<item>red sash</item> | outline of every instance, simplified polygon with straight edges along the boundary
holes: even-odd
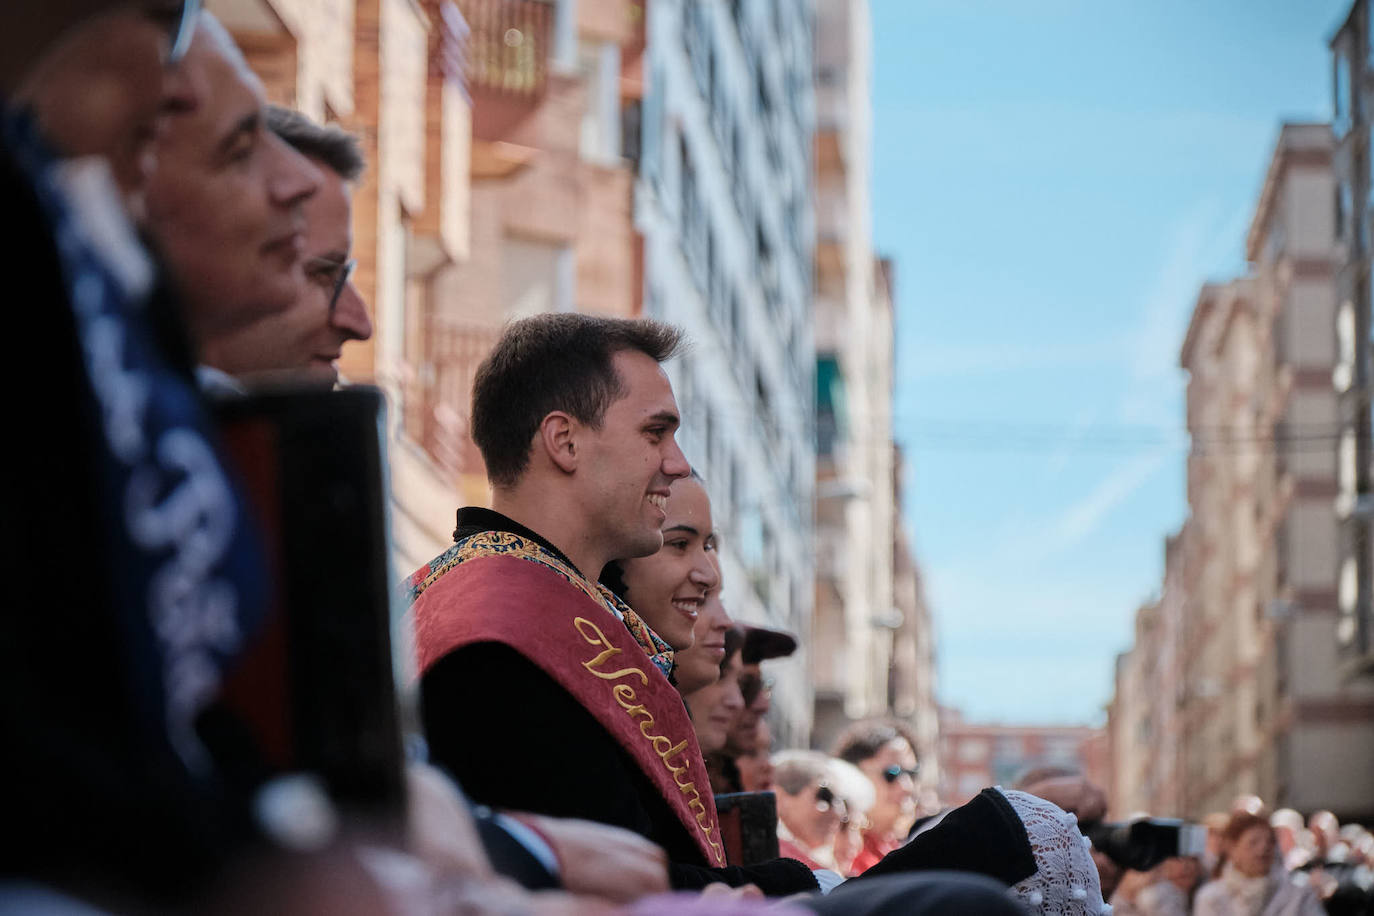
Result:
[[[693,728],[680,696],[622,624],[606,609],[558,573],[538,563],[512,556],[490,555],[468,558],[441,575],[413,603],[419,670],[422,674],[449,651],[478,642],[498,642],[513,648],[552,677],[587,709],[631,756],[661,794],[697,844],[708,863],[721,867],[726,864],[712,792]]]

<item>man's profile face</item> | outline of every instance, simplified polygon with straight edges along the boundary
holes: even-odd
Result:
[[[304,205],[306,225],[303,259],[305,281],[293,303],[281,312],[269,314],[233,332],[208,339],[204,345],[204,363],[241,378],[258,375],[288,373],[298,381],[305,379],[331,387],[337,379],[336,361],[346,341],[369,339],[373,330],[364,302],[350,281],[345,283],[331,309],[331,301],[352,251],[351,187],[340,175],[318,160],[310,160],[321,172],[320,189]]]
[[[288,308],[300,294],[305,233],[304,202],[317,190],[321,173],[267,129],[264,122],[264,95],[260,82],[238,61],[228,56],[205,24],[200,25],[181,66],[198,102],[191,110],[174,111],[158,144],[158,164],[147,194],[150,228],[182,293],[188,310],[187,319],[198,343],[243,326],[262,316]]]
[[[674,437],[680,421],[671,385],[659,364],[649,355],[628,349],[615,354],[612,363],[626,394],[608,406],[599,429],[584,427],[579,442],[583,452],[579,462],[581,496],[589,528],[596,540],[607,546],[611,558],[621,559],[651,555],[662,547],[661,527],[667,518],[664,510],[673,480],[689,475],[690,468]]]

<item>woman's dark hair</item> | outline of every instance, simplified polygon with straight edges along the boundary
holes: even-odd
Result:
[[[915,753],[916,744],[910,731],[901,723],[888,719],[871,719],[854,723],[845,729],[837,739],[832,755],[854,765],[877,755],[884,746],[899,738],[905,740]]]
[[[621,319],[573,313],[545,313],[511,323],[476,372],[472,392],[471,435],[483,457],[490,482],[497,487],[514,485],[528,467],[531,441],[547,414],[561,410],[593,428],[599,428],[609,405],[627,393],[612,360],[621,351],[639,351],[662,363],[677,353],[683,340],[680,329],[648,319]]]

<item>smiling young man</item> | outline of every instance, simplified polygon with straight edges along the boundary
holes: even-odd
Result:
[[[709,784],[687,712],[670,680],[673,650],[594,577],[610,560],[650,555],[660,550],[669,487],[691,470],[674,438],[680,419],[671,387],[660,365],[679,347],[679,331],[657,323],[563,313],[538,316],[511,324],[478,371],[473,392],[472,430],[493,487],[493,509],[460,509],[454,545],[409,579],[420,665],[422,714],[434,761],[452,772],[474,800],[496,807],[600,821],[633,830],[667,849],[672,882],[679,887],[754,883],[770,894],[817,888],[808,868],[787,859],[752,868],[727,867]]]

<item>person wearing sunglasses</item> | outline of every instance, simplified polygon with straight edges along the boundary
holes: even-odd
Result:
[[[868,824],[864,832],[864,846],[852,864],[853,873],[860,873],[900,846],[916,815],[916,779],[918,766],[911,740],[896,723],[878,720],[866,720],[851,725],[840,736],[836,744],[835,756],[858,767],[872,782],[875,792],[875,801],[868,813]]]
[[[320,171],[319,189],[302,205],[305,222],[302,262],[305,283],[298,285],[296,298],[283,310],[264,314],[250,323],[214,335],[206,341],[200,375],[209,388],[220,392],[279,380],[331,388],[339,378],[336,363],[346,342],[368,340],[374,332],[367,305],[351,281],[357,263],[352,257],[352,193],[366,166],[357,137],[339,128],[317,124],[299,112],[269,104],[266,111],[266,128]],[[222,376],[233,377],[231,385]]]

